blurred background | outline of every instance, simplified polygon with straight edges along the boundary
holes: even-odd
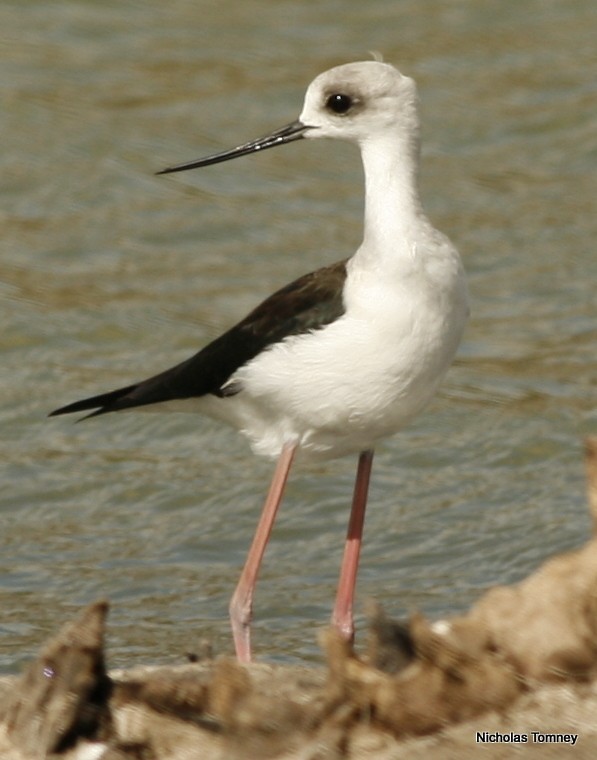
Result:
[[[256,459],[238,434],[208,419],[187,415],[114,415],[76,425],[71,418],[46,419],[58,405],[144,378],[189,356],[278,287],[306,272],[351,254],[361,241],[363,190],[359,152],[351,145],[308,141],[227,164],[173,177],[154,177],[159,168],[238,144],[298,118],[306,85],[323,69],[379,53],[419,82],[423,128],[422,195],[434,224],[449,235],[463,254],[472,296],[472,319],[458,358],[437,400],[413,425],[379,447],[374,469],[357,601],[358,623],[362,632],[364,601],[375,597],[395,617],[417,609],[434,618],[466,609],[491,584],[516,582],[551,555],[583,544],[589,533],[582,459],[582,436],[595,431],[596,334],[595,329],[595,42],[597,10],[594,0],[480,0],[380,0],[358,1],[105,0],[5,1],[0,5],[0,67],[2,143],[0,154],[0,378],[0,672],[14,672],[58,626],[87,602],[106,596],[112,603],[108,643],[109,665],[180,661],[206,637],[222,654],[232,651],[226,612],[272,473],[272,463]],[[288,662],[320,660],[316,632],[329,620],[348,515],[355,461],[344,459],[295,470],[268,550],[255,601],[254,643],[257,657]]]

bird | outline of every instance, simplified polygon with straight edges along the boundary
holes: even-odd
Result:
[[[435,229],[423,210],[418,185],[420,143],[417,87],[414,80],[387,62],[360,61],[339,65],[318,75],[308,86],[299,119],[237,147],[161,170],[158,174],[169,174],[204,167],[294,142],[329,138],[348,141],[360,147],[365,186],[363,242],[352,256],[302,276],[272,294],[235,325],[186,360],[147,379],[60,407],[49,416],[91,411],[82,419],[149,406],[168,411],[196,411],[233,426],[247,438],[254,452],[276,460],[273,477],[241,575],[228,608],[237,660],[244,664],[252,661],[251,630],[255,584],[293,462],[357,455],[357,470],[331,623],[346,640],[354,640],[354,597],[374,450],[379,441],[401,430],[431,401],[454,358],[469,315],[467,284],[460,256],[448,237]]]

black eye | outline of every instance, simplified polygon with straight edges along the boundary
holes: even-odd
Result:
[[[328,96],[325,107],[337,114],[345,114],[353,107],[353,99],[348,95],[340,93],[336,93]]]

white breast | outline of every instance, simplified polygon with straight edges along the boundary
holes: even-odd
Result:
[[[422,409],[431,399],[453,358],[465,324],[468,306],[458,258],[448,256],[439,267],[403,278],[398,284],[390,278],[380,279],[357,270],[350,273],[345,287],[346,313],[337,321],[315,332],[291,337],[265,351],[236,372],[232,379],[241,384],[243,390],[235,396],[222,399],[211,397],[202,400],[202,411],[226,420],[246,434],[256,452],[276,457],[285,441],[299,441],[302,454],[332,457],[371,448],[378,439],[396,432]]]

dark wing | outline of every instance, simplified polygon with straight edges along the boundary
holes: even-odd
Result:
[[[241,390],[232,386],[222,388],[234,372],[269,346],[291,336],[318,329],[334,321],[344,313],[343,288],[346,277],[346,261],[344,260],[301,277],[273,294],[253,310],[247,317],[186,361],[139,383],[73,403],[53,411],[50,416],[96,409],[88,417],[139,406],[211,394],[222,396],[231,395]]]

